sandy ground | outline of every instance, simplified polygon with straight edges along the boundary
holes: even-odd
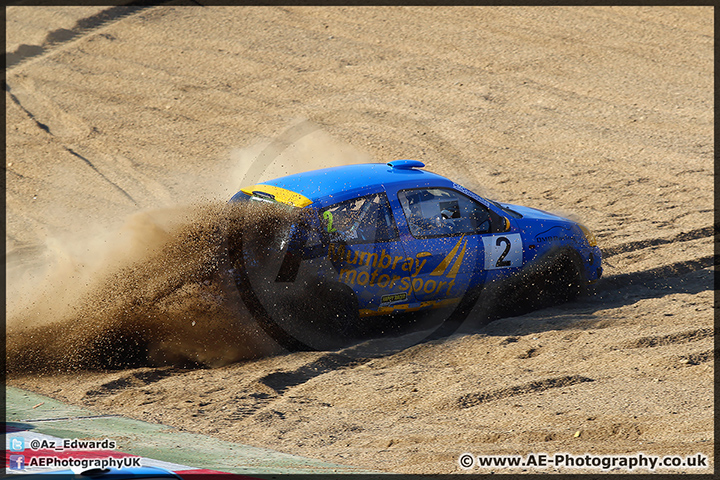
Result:
[[[9,383],[79,405],[289,453],[392,472],[415,473],[459,473],[458,455],[553,453],[708,455],[710,468],[661,470],[710,473],[714,447],[713,424],[713,10],[709,7],[331,7],[186,7],[179,4],[106,14],[104,7],[8,7],[6,43],[10,58],[6,87],[8,342],[39,324],[49,325],[60,339],[78,334],[74,306],[86,307],[99,279],[125,278],[127,285],[151,279],[180,262],[177,256],[138,270],[127,267],[162,248],[168,238],[156,219],[193,205],[225,200],[258,171],[266,176],[336,164],[411,158],[496,200],[528,205],[578,218],[595,231],[604,254],[605,275],[590,298],[486,324],[473,317],[451,338],[415,345],[407,338],[379,339],[337,351],[287,353],[252,330],[230,363],[216,368],[147,367],[106,371],[81,370],[11,375]],[[125,320],[119,311],[141,312],[137,299],[116,283],[114,307],[83,316],[94,327]],[[153,312],[195,324],[199,314],[184,303],[156,303]],[[174,270],[187,299],[196,300],[189,268]],[[493,471],[570,471],[556,468]],[[61,340],[50,355],[64,356]],[[181,335],[193,335],[184,322]]]

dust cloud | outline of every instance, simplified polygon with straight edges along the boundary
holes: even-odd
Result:
[[[227,274],[224,235],[254,234],[290,219],[285,210],[256,207],[250,216],[243,206],[228,208],[222,204],[209,204],[170,211],[157,211],[131,216],[122,232],[109,241],[104,255],[95,257],[93,266],[88,264],[86,272],[78,262],[68,269],[55,271],[51,278],[57,282],[42,291],[42,300],[16,309],[8,321],[7,364],[8,372],[53,371],[130,368],[145,365],[201,365],[216,366],[273,353],[281,349],[261,331],[243,307],[231,278]],[[71,282],[82,278],[83,285],[69,297],[66,293]]]
[[[228,193],[234,193],[241,187],[279,177],[317,169],[363,163],[371,163],[376,161],[368,154],[331,136],[319,125],[306,119],[297,119],[283,132],[272,139],[260,139],[247,148],[236,149],[231,152],[232,168],[229,182],[223,186]]]
[[[131,214],[118,229],[101,232],[84,232],[73,238],[51,238],[37,254],[24,259],[26,265],[15,265],[10,280],[11,299],[7,308],[7,369],[9,373],[130,368],[145,365],[201,365],[213,367],[282,352],[282,348],[265,333],[245,307],[237,287],[227,255],[229,238],[245,237],[247,244],[269,244],[279,228],[294,220],[292,211],[270,205],[235,205],[231,208],[222,200],[204,200],[191,205],[149,209]],[[365,155],[333,139],[318,126],[304,120],[305,132],[288,139],[286,133],[271,141],[263,140],[250,147],[233,151],[230,156],[229,175],[218,175],[216,191],[226,199],[238,190],[246,173],[252,168],[262,173],[262,179],[318,168],[370,161]],[[209,185],[195,185],[194,190],[205,197]]]

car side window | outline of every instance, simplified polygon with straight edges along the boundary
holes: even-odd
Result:
[[[398,238],[398,231],[387,197],[384,192],[345,201],[320,210],[320,215],[324,229],[330,236],[331,240],[341,241],[351,244],[380,242],[393,240]]]
[[[439,188],[422,188],[399,191],[398,196],[412,235],[418,238],[467,234],[489,233],[491,228],[490,213],[487,207],[461,193],[451,189]]]

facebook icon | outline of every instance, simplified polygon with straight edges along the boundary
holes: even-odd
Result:
[[[25,467],[25,459],[24,455],[10,455],[9,462],[9,468],[12,470],[23,470]]]

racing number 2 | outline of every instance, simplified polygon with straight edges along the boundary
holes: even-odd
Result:
[[[521,235],[517,233],[511,234],[489,235],[483,235],[483,244],[485,252],[485,270],[513,267],[520,267],[522,264],[522,240]]]
[[[496,246],[500,246],[501,242],[505,244],[505,248],[504,250],[498,259],[495,265],[497,268],[503,267],[507,267],[511,265],[510,261],[505,260],[505,258],[510,251],[511,243],[509,239],[505,237],[499,237],[496,242]]]

